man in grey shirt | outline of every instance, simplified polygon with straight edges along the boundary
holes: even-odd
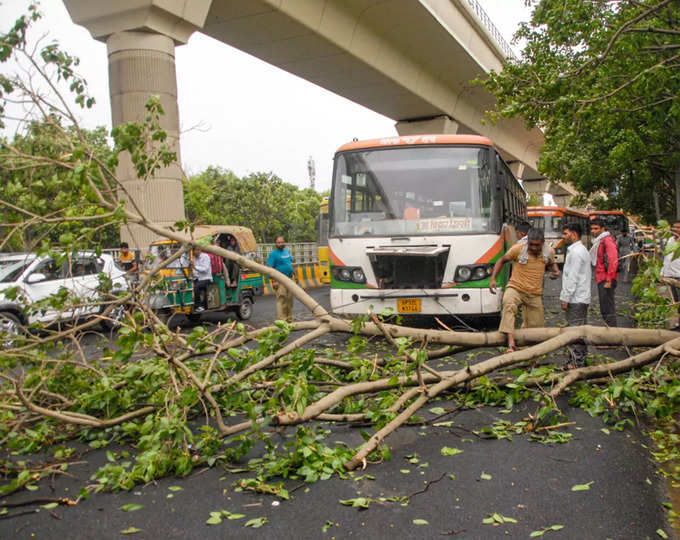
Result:
[[[581,243],[582,228],[578,222],[564,224],[563,229],[563,240],[568,246],[566,253],[562,277],[562,287],[560,297],[562,308],[566,313],[567,325],[572,326],[578,326],[587,324],[587,312],[591,295],[591,264],[590,255],[586,247]],[[586,366],[587,347],[583,339],[569,345],[570,361],[565,365],[569,369]]]

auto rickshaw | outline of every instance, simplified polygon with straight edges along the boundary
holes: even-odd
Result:
[[[242,321],[251,318],[255,294],[262,286],[262,274],[241,267],[236,263],[225,259],[224,264],[228,271],[227,275],[213,274],[211,283],[207,286],[204,297],[204,305],[199,307],[196,303],[192,266],[194,255],[192,250],[175,259],[157,272],[162,279],[151,299],[151,305],[160,314],[168,318],[175,314],[183,314],[191,320],[199,320],[204,313],[225,312],[234,312]],[[186,233],[185,236],[206,245],[216,239],[220,247],[227,249],[234,249],[247,258],[255,258],[256,242],[252,232],[248,227],[220,225],[197,226],[192,233]],[[146,267],[149,271],[174,255],[182,246],[181,242],[165,239],[151,243]]]

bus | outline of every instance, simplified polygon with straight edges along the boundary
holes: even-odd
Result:
[[[331,270],[331,308],[334,313],[353,315],[389,311],[404,314],[486,316],[497,318],[501,310],[501,295],[489,292],[489,282],[494,264],[516,240],[515,225],[526,219],[526,193],[489,139],[472,135],[417,135],[349,142],[339,148],[335,154],[329,213],[329,258]],[[507,266],[497,278],[498,287],[504,287],[508,279]]]
[[[330,272],[328,252],[328,218],[329,198],[325,196],[320,203],[320,207],[318,221],[318,260],[320,281],[325,284],[330,284]]]
[[[589,217],[591,220],[598,218],[604,222],[605,228],[615,236],[619,234],[624,230],[628,230],[629,226],[628,219],[622,211],[618,210],[596,210],[589,213]]]
[[[588,215],[568,208],[556,206],[529,206],[527,209],[527,219],[533,227],[543,230],[546,241],[555,249],[556,262],[563,265],[566,253],[566,247],[562,239],[562,227],[567,223],[577,222],[581,225],[582,233],[582,242],[586,248],[590,248],[590,232],[589,219]]]

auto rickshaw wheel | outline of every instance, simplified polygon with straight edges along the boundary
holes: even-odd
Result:
[[[237,315],[240,320],[248,320],[251,318],[253,309],[253,303],[251,297],[243,297],[242,301],[237,310]]]

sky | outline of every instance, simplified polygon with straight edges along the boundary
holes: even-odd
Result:
[[[286,181],[301,187],[309,187],[307,160],[312,156],[316,167],[316,190],[329,190],[334,152],[338,147],[354,138],[364,139],[395,135],[394,121],[227,45],[195,32],[186,44],[176,48],[176,65],[181,136],[181,159],[186,175],[197,174],[209,166],[220,166],[242,176],[254,172],[272,172]],[[61,0],[42,0],[41,7],[44,17],[39,26],[39,34],[47,34],[48,39],[58,41],[63,48],[80,59],[79,73],[87,80],[89,93],[96,99],[96,106],[82,114],[81,122],[84,127],[111,126],[106,45],[93,39],[85,28],[73,24]],[[509,43],[520,21],[530,16],[522,0],[477,0]],[[30,0],[0,0],[0,31],[6,31],[29,4]],[[223,70],[213,69],[214,65],[224,66]],[[0,64],[0,73],[8,68]]]

